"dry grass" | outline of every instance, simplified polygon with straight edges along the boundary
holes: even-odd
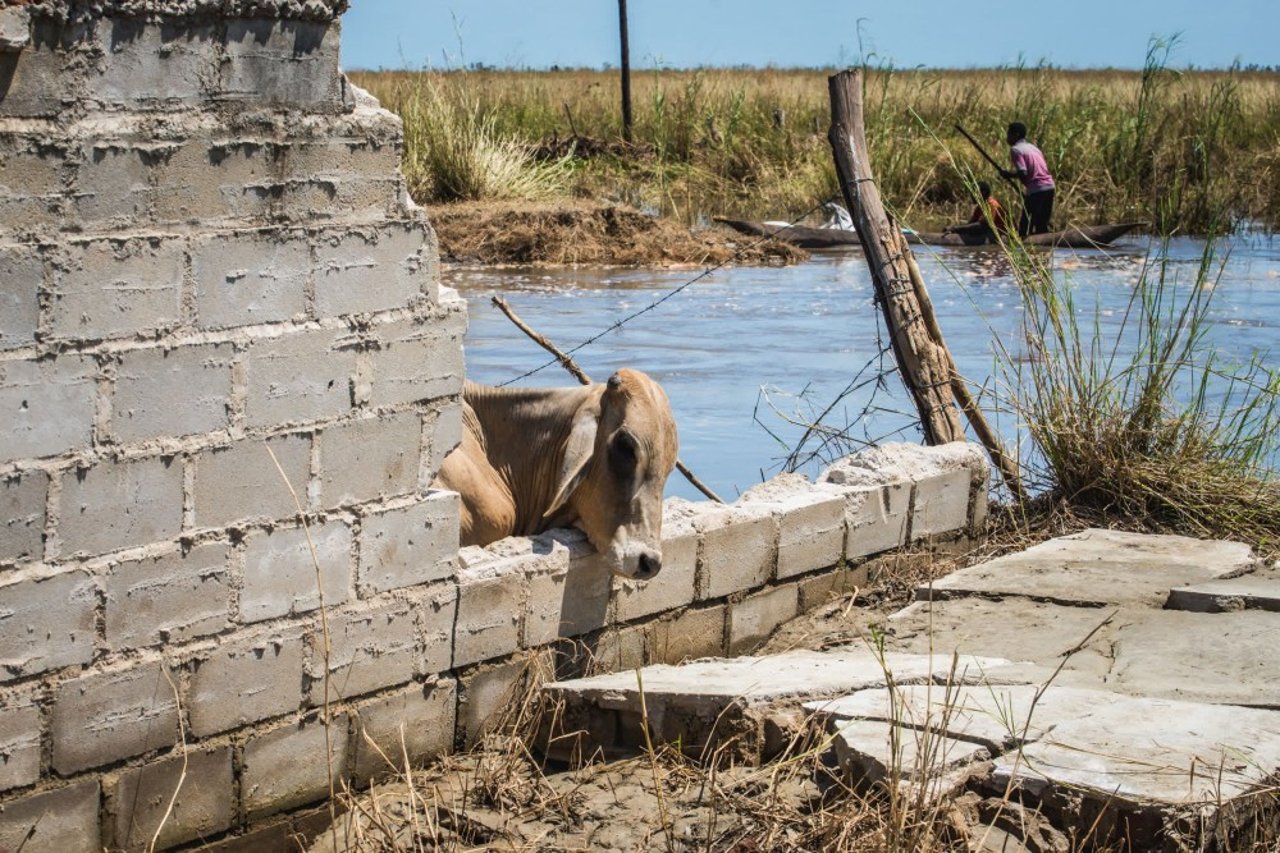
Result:
[[[1168,69],[1164,43],[1153,42],[1145,71],[1073,71],[1044,67],[957,71],[867,69],[865,99],[868,142],[886,203],[917,229],[963,218],[971,204],[965,181],[972,174],[991,176],[991,169],[953,129],[961,123],[1002,160],[1005,125],[1014,118],[1026,123],[1059,181],[1056,219],[1078,222],[1148,220],[1167,230],[1206,231],[1216,211],[1276,226],[1280,220],[1280,76],[1273,72],[1220,71],[1194,72]],[[427,87],[485,119],[497,138],[514,140],[553,159],[574,154],[569,193],[651,208],[694,225],[711,214],[758,218],[790,218],[839,193],[826,132],[830,119],[826,71],[767,69],[672,71],[633,71],[634,148],[621,145],[616,73],[585,71],[360,72],[353,79],[407,119],[407,161],[413,161],[422,129],[412,114],[413,93]],[[1002,201],[1017,205],[1007,186]]]

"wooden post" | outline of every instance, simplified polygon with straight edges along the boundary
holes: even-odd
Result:
[[[891,344],[901,374],[919,413],[927,444],[936,445],[966,438],[951,389],[951,376],[945,352],[932,337],[924,320],[907,259],[909,250],[899,228],[888,218],[873,177],[863,127],[860,71],[844,71],[828,79],[833,122],[828,133],[842,190],[870,269],[877,298],[885,315]]]
[[[621,69],[621,91],[623,126],[623,137],[626,142],[632,142],[632,117],[627,14],[626,0],[618,0],[621,53],[620,63]]]
[[[1007,454],[960,375],[947,348],[920,271],[898,225],[887,216],[872,175],[863,126],[860,71],[844,72],[828,78],[833,120],[829,135],[843,192],[870,267],[876,292],[889,328],[892,347],[903,379],[916,403],[929,445],[965,440],[957,409],[957,401],[1016,500],[1023,502],[1027,498],[1015,463]]]

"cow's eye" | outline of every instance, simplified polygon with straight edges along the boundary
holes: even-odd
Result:
[[[619,432],[612,441],[609,448],[609,456],[610,464],[615,472],[629,474],[634,472],[637,464],[638,454],[638,446],[634,437],[626,432]]]

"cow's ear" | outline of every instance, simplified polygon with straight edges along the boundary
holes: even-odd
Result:
[[[576,417],[566,444],[564,459],[558,480],[556,494],[543,516],[545,520],[562,508],[587,474],[593,453],[598,429],[598,416],[593,412],[582,412]]]

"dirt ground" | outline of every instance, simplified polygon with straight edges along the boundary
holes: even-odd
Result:
[[[441,259],[445,262],[472,265],[590,265],[644,267],[701,267],[725,264],[782,266],[801,262],[808,257],[807,251],[783,242],[743,236],[721,225],[691,230],[671,220],[649,216],[633,208],[618,205],[558,200],[553,203],[463,203],[428,207],[427,215],[439,238]]]

